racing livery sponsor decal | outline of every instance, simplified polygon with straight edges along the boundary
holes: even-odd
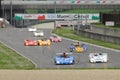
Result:
[[[39,15],[38,18],[38,20],[45,20],[45,15]]]

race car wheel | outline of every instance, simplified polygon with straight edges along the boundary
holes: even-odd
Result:
[[[61,42],[59,39],[58,42]]]
[[[74,52],[73,51],[70,47],[70,52]]]
[[[73,52],[71,49],[70,52]]]
[[[56,66],[57,65],[58,65],[56,61],[54,62]]]

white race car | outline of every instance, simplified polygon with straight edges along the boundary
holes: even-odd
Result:
[[[38,30],[33,32],[34,36],[38,37],[39,36],[44,36],[44,34],[42,30]]]
[[[37,28],[30,27],[29,29],[28,27],[28,31],[32,32],[37,31]]]
[[[89,56],[89,62],[93,63],[102,62],[100,63],[107,62],[108,61],[108,57],[107,53],[90,53]]]

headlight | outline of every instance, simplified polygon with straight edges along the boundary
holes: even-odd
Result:
[[[57,62],[57,64],[61,62],[57,61],[56,64]]]
[[[107,62],[107,60],[108,59],[104,58],[104,62]]]
[[[94,62],[94,59],[92,58],[91,57],[90,62]]]
[[[73,63],[73,61],[70,61],[70,63]]]

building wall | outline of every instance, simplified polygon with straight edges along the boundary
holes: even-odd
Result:
[[[104,25],[106,21],[113,21],[115,24],[115,26],[119,26],[120,24],[120,13],[112,12],[114,13],[101,13],[101,20],[100,20]]]

